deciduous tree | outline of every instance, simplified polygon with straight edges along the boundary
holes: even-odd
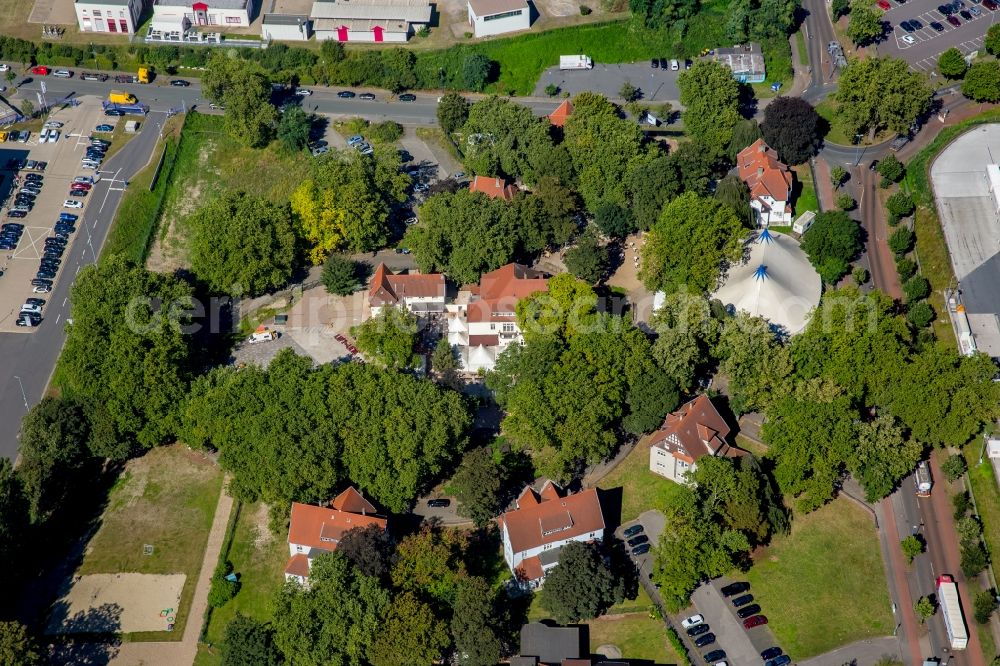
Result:
[[[507,177],[529,183],[535,183],[540,176],[550,174],[539,170],[539,166],[543,156],[552,146],[547,121],[543,124],[529,108],[506,98],[491,96],[475,102],[471,107],[462,131],[463,151],[467,168],[474,173],[489,177]]]
[[[901,549],[908,562],[911,563],[916,556],[924,552],[924,545],[922,541],[914,535],[909,535],[900,542]]]
[[[425,525],[420,531],[404,538],[398,545],[397,559],[392,568],[391,575],[394,586],[405,591],[418,593],[445,606],[449,606],[454,603],[459,582],[467,576],[463,556],[468,546],[466,533],[442,528],[438,526]]]
[[[321,275],[321,280],[329,293],[347,297],[362,286],[359,277],[359,265],[347,256],[338,254],[330,254],[324,263]]]
[[[397,666],[401,664],[435,664],[449,643],[447,625],[436,614],[432,608],[411,592],[404,592],[394,598],[386,616],[384,626],[378,631],[372,651],[372,666]]]
[[[827,284],[834,284],[850,270],[849,262],[861,251],[860,228],[858,223],[851,219],[842,211],[826,211],[818,214],[802,240],[802,248],[808,256],[810,261]]]
[[[847,35],[856,45],[863,46],[879,40],[884,35],[884,29],[881,12],[872,5],[864,0],[852,0],[847,31]]]
[[[571,541],[560,549],[558,565],[547,573],[546,583],[541,592],[541,604],[558,621],[566,624],[594,618],[602,614],[606,609],[624,598],[624,587],[607,566],[597,546]]]
[[[600,244],[596,233],[592,227],[588,227],[577,240],[575,245],[565,252],[565,266],[572,274],[590,284],[594,284],[598,282],[607,270],[608,252],[606,248]]]
[[[494,459],[494,454],[489,447],[481,447],[466,452],[450,484],[455,490],[459,504],[457,510],[460,515],[470,518],[480,527],[488,525],[490,521],[498,515],[505,505],[505,497],[502,491],[505,477],[503,467]]]
[[[915,119],[929,108],[931,91],[924,76],[910,70],[908,63],[900,59],[884,57],[870,57],[863,60],[852,59],[842,73],[836,97],[838,104],[837,114],[849,135],[866,132],[871,136],[884,129],[900,133],[906,132]]]
[[[964,57],[961,52],[956,48],[952,47],[943,52],[938,58],[938,71],[945,77],[950,79],[961,78],[965,73],[968,67]]]
[[[967,71],[962,86],[962,94],[975,101],[984,102],[995,102],[1000,100],[1000,65],[994,60],[982,60],[975,62]]]
[[[778,341],[766,320],[742,312],[724,321],[715,354],[720,360],[720,369],[730,378],[731,406],[737,414],[765,409],[789,393],[793,367],[788,349]]]
[[[18,621],[2,621],[0,625],[0,663],[7,664],[11,666],[37,666],[43,663],[42,653],[38,648],[35,641],[29,634],[26,627]]]
[[[278,141],[287,152],[292,153],[302,150],[308,145],[311,131],[312,121],[309,115],[298,105],[291,104],[284,106],[279,119],[276,134]]]
[[[498,632],[501,622],[496,599],[487,581],[479,577],[470,577],[460,581],[454,603],[451,624],[451,630],[456,650],[457,663],[461,666],[494,666],[500,661],[502,645]]]
[[[780,159],[789,164],[799,164],[805,162],[815,153],[821,139],[819,129],[820,117],[811,104],[800,97],[782,96],[774,100],[766,107],[761,131],[766,142],[770,147],[777,151]]]
[[[238,612],[226,627],[225,636],[221,649],[223,666],[257,666],[263,664],[283,664],[283,657],[275,645],[273,632],[269,625]]]
[[[385,530],[374,524],[348,530],[337,544],[337,551],[342,553],[365,575],[381,580],[385,580],[395,560],[395,545],[391,535]]]
[[[207,98],[225,107],[225,125],[227,133],[242,144],[251,147],[260,147],[266,144],[273,135],[278,115],[270,101],[271,87],[268,76],[259,64],[220,52],[213,55],[204,71],[202,80],[203,92]]]
[[[1000,54],[1000,24],[993,24],[987,31],[984,41],[984,46],[989,53],[993,55]]]
[[[682,114],[686,130],[689,135],[720,155],[727,149],[733,137],[733,128],[740,119],[738,108],[739,100],[739,87],[729,68],[722,64],[711,60],[698,60],[678,77],[681,104],[685,109]]]
[[[381,312],[351,329],[351,334],[355,337],[358,349],[374,360],[389,368],[400,369],[409,367],[414,364],[414,349],[417,333],[417,318],[404,307],[385,306]]]
[[[903,479],[913,471],[921,457],[923,447],[915,441],[908,439],[893,417],[886,415],[881,415],[872,421],[857,424],[857,444],[848,463],[848,468],[864,489],[868,502],[875,502],[889,495]]]
[[[475,53],[465,56],[462,66],[462,80],[466,89],[474,91],[482,91],[488,82],[493,64],[489,57],[483,54]]]
[[[437,106],[436,113],[439,125],[448,136],[463,126],[468,118],[470,106],[469,102],[461,95],[455,92],[447,92],[441,99]]]

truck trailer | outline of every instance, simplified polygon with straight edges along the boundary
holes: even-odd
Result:
[[[951,575],[942,575],[937,578],[937,596],[951,649],[958,650],[963,650],[967,648],[968,640],[968,630],[962,612],[957,586]]]
[[[591,58],[585,55],[567,55],[565,56],[560,56],[560,70],[577,70],[592,69],[593,65],[593,62]]]

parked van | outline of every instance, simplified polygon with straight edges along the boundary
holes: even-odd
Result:
[[[679,70],[679,64],[678,60],[674,59],[671,59],[670,63],[670,67],[671,71],[675,71]]]
[[[277,337],[276,333],[261,325],[248,339],[248,343],[253,344],[272,341],[276,339]]]

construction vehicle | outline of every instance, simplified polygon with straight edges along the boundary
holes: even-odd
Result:
[[[142,84],[146,84],[150,83],[152,73],[151,68],[145,67],[140,67],[138,70],[138,82]]]
[[[109,94],[108,101],[113,104],[120,105],[127,105],[136,104],[137,98],[132,94],[124,91],[112,90]]]

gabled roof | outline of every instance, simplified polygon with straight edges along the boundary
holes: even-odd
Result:
[[[491,272],[482,275],[477,289],[478,299],[469,304],[466,317],[469,322],[491,322],[514,321],[517,301],[534,293],[548,291],[548,280],[544,274],[521,264],[511,263]]]
[[[739,176],[747,185],[753,198],[768,196],[777,201],[787,201],[792,187],[792,176],[787,166],[779,160],[776,151],[767,146],[763,139],[759,139],[740,152],[737,157],[737,166]]]
[[[595,489],[590,488],[568,496],[551,481],[547,481],[541,494],[536,494],[529,486],[519,498],[516,509],[506,512],[497,519],[501,527],[506,529],[514,553],[522,552],[548,544],[560,543],[588,533],[605,529],[605,523],[599,499]]]
[[[684,404],[675,412],[668,414],[662,426],[654,435],[650,445],[664,449],[689,462],[694,462],[706,455],[712,456],[717,455],[732,457],[743,456],[743,451],[729,445],[726,441],[731,429],[706,395],[702,394]]]
[[[395,305],[407,298],[428,298],[437,297],[443,300],[445,296],[445,277],[441,274],[393,274],[383,263],[379,263],[370,282],[369,293],[369,304],[373,307],[380,307],[386,305]]]
[[[552,126],[562,127],[573,111],[573,107],[569,99],[562,102],[548,117]]]
[[[335,550],[339,541],[347,531],[356,528],[375,525],[384,530],[387,524],[386,518],[375,515],[375,508],[353,488],[349,488],[332,501],[328,507],[297,503],[292,504],[288,543],[329,551]]]
[[[513,184],[507,184],[505,180],[498,177],[475,176],[469,186],[469,191],[482,193],[494,199],[500,198],[506,201],[511,201],[518,192],[518,188]]]
[[[285,568],[284,573],[292,575],[307,578],[309,574],[309,560],[307,555],[303,554],[296,554],[290,558]]]

